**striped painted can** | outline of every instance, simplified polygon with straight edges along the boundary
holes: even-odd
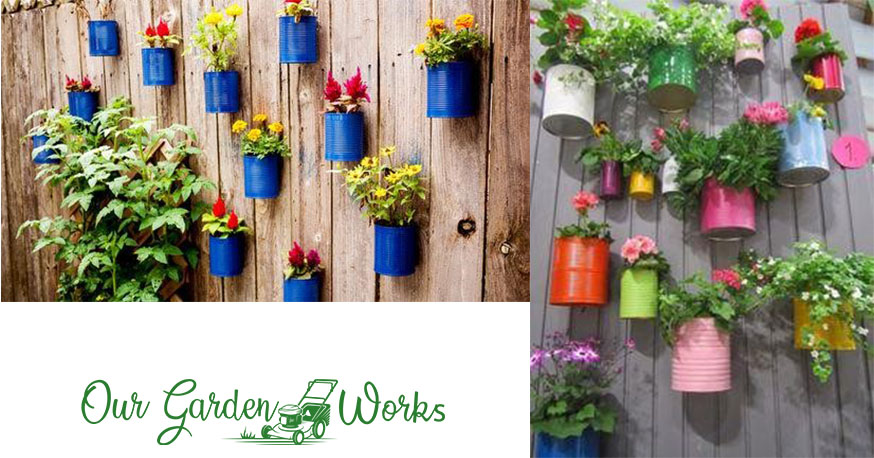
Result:
[[[375,231],[375,246],[374,269],[377,274],[388,276],[408,276],[414,273],[418,258],[418,231],[416,225],[398,226],[387,226],[378,223],[374,225]]]
[[[273,154],[260,159],[256,156],[248,155],[244,155],[244,181],[245,197],[252,199],[272,199],[277,197],[280,192],[280,171],[282,163],[281,156]]]
[[[607,304],[609,300],[609,243],[606,239],[573,237],[555,237],[554,246],[552,273],[550,287],[550,304],[557,305],[580,306],[602,306]]]
[[[813,59],[811,63],[811,74],[816,77],[823,78],[824,86],[822,90],[814,90],[809,93],[811,99],[818,102],[825,103],[835,103],[841,100],[845,94],[845,87],[840,57],[834,54],[826,54]]]
[[[460,118],[476,116],[478,97],[476,93],[476,87],[477,83],[474,63],[469,61],[460,61],[456,62],[449,62],[427,67],[427,118]]]
[[[89,54],[92,56],[118,56],[120,52],[117,21],[111,20],[92,20],[88,22],[88,32]]]
[[[554,135],[569,139],[578,139],[590,136],[593,131],[595,99],[595,80],[591,73],[579,66],[564,64],[551,66],[546,72],[542,119],[541,123],[544,129]]]
[[[656,314],[658,293],[658,273],[652,269],[630,268],[623,272],[620,285],[620,317],[625,319],[636,318],[654,318]]]
[[[317,42],[317,18],[314,16],[304,16],[300,18],[300,22],[296,22],[294,16],[279,16],[279,53],[280,63],[289,63],[293,64],[314,63],[318,61]]]
[[[238,71],[224,71],[220,72],[204,72],[204,79],[206,113],[235,113],[239,111],[240,103],[240,95],[239,91],[240,77]]]
[[[784,140],[784,146],[779,159],[777,178],[778,183],[786,187],[800,187],[812,185],[827,179],[830,174],[829,163],[822,118],[809,116],[806,112],[799,110],[792,122],[778,125]]]
[[[325,158],[329,161],[337,161],[350,162],[362,160],[364,153],[364,115],[359,111],[351,113],[325,113]]]
[[[700,229],[702,234],[713,240],[721,240],[725,241],[738,240],[756,233],[756,213],[755,196],[752,190],[747,188],[740,190],[721,185],[714,177],[707,179],[701,192]]]
[[[283,302],[319,302],[320,292],[320,275],[315,275],[308,279],[299,279],[295,278],[285,279],[283,283]]]
[[[730,334],[717,328],[714,318],[694,318],[681,325],[675,332],[675,341],[672,357],[671,388],[676,391],[685,392],[698,392],[702,393],[727,391],[731,389],[731,363]]]
[[[143,82],[144,86],[169,86],[175,84],[174,61],[174,52],[172,48],[145,48],[141,49],[143,73]]]
[[[534,453],[534,458],[596,458],[600,457],[600,434],[592,428],[586,428],[581,435],[564,438],[558,438],[542,432],[538,432],[535,436]]]
[[[244,236],[239,234],[234,234],[223,238],[210,235],[209,240],[210,274],[219,277],[231,277],[238,276],[243,272],[244,259],[243,248]]]
[[[70,114],[90,123],[94,115],[98,109],[98,92],[87,92],[77,91],[75,92],[68,92],[68,96],[69,110]]]

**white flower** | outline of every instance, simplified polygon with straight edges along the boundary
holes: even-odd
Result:
[[[746,286],[748,284],[748,280],[747,279],[743,279],[745,280],[742,280],[741,285]]]
[[[760,295],[762,294],[763,288],[759,286],[759,287],[756,288],[756,293]]]
[[[833,289],[831,292],[831,296],[835,299],[839,299],[840,297],[840,295],[838,291]]]
[[[861,298],[862,297],[862,293],[859,289],[858,287],[856,288],[855,288],[851,296],[853,299],[857,300]]]
[[[863,327],[859,327],[857,331],[858,331],[858,333],[864,336],[867,336],[869,331],[868,329]]]
[[[811,355],[813,358],[817,358],[819,354],[819,352],[815,350],[811,352]]]
[[[806,291],[802,293],[802,300],[804,301],[808,301],[810,298],[810,293]]]
[[[827,323],[823,323],[822,326],[823,330],[828,331],[829,328]]]

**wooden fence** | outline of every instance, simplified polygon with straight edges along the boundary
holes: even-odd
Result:
[[[808,352],[794,349],[791,302],[781,301],[746,318],[732,335],[732,390],[710,394],[680,393],[670,389],[671,351],[660,336],[653,320],[620,320],[619,315],[619,289],[620,247],[627,237],[639,234],[653,237],[672,266],[672,276],[682,278],[735,264],[739,250],[754,248],[762,255],[789,256],[793,242],[819,239],[840,254],[856,251],[874,255],[874,181],[871,166],[846,171],[830,158],[831,177],[816,186],[795,189],[781,188],[775,201],[757,206],[758,233],[742,242],[710,243],[700,234],[696,217],[676,218],[661,198],[648,202],[613,200],[595,210],[593,218],[608,222],[615,241],[611,247],[610,304],[601,308],[572,308],[547,305],[553,228],[575,222],[576,216],[568,201],[579,189],[595,190],[599,179],[574,160],[585,142],[561,140],[540,129],[541,88],[531,85],[532,214],[532,266],[531,343],[540,345],[549,333],[563,333],[579,339],[595,336],[611,346],[633,337],[638,347],[623,360],[624,368],[609,392],[621,410],[615,434],[605,438],[603,456],[707,457],[774,456],[801,457],[874,456],[874,360],[866,359],[862,351],[834,353],[835,372],[827,383],[821,384],[811,375]],[[692,127],[714,135],[741,116],[748,103],[775,100],[787,104],[804,97],[801,79],[791,71],[790,59],[794,53],[793,31],[803,18],[815,17],[851,55],[844,66],[847,96],[827,109],[836,129],[827,131],[827,145],[840,135],[865,136],[858,72],[845,5],[798,5],[773,9],[786,26],[786,33],[766,46],[766,68],[760,76],[738,76],[729,71],[701,76],[699,98],[688,115]],[[595,118],[608,121],[621,139],[649,139],[651,130],[667,121],[642,98],[612,93],[609,88],[598,87]],[[542,50],[533,49],[534,60]]]
[[[309,66],[278,64],[278,0],[112,0],[110,13],[103,15],[98,0],[84,0],[81,9],[71,2],[2,15],[3,79],[2,300],[53,300],[57,266],[50,253],[30,255],[35,235],[14,236],[23,221],[57,213],[60,197],[33,183],[36,170],[29,157],[29,145],[20,144],[25,116],[36,109],[66,104],[63,76],[86,74],[102,87],[101,102],[117,95],[130,95],[138,116],[156,115],[160,126],[182,122],[196,129],[205,154],[192,160],[193,169],[217,183],[226,201],[253,227],[243,276],[222,280],[209,275],[204,261],[196,272],[187,298],[202,301],[281,300],[281,271],[293,239],[321,251],[327,270],[322,300],[347,301],[527,301],[529,296],[528,153],[526,146],[524,91],[528,58],[528,0],[318,0],[320,62]],[[373,232],[330,169],[343,166],[323,160],[322,89],[329,69],[339,79],[355,72],[360,67],[375,102],[365,107],[368,153],[374,154],[378,145],[398,145],[398,155],[422,163],[428,180],[429,201],[420,221],[420,262],[415,275],[404,278],[381,278],[373,272]],[[241,73],[241,111],[236,114],[206,115],[204,107],[202,63],[177,49],[176,86],[158,89],[143,87],[138,31],[163,16],[185,40],[192,33],[196,20],[213,7],[221,9],[235,2],[246,8],[239,24],[239,51],[233,67]],[[461,13],[473,13],[491,39],[491,52],[481,65],[480,115],[461,120],[430,120],[425,117],[426,80],[423,62],[411,53],[413,45],[424,40],[424,21],[433,16],[451,20]],[[230,132],[236,119],[250,119],[256,112],[284,122],[293,157],[285,161],[281,196],[274,200],[245,200],[239,142]],[[120,57],[102,58],[88,56],[87,21],[108,17],[119,22],[122,52]],[[197,235],[203,259],[208,257],[206,237]],[[204,193],[203,200],[213,202],[216,193]]]

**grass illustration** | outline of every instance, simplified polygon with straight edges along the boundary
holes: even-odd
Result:
[[[256,434],[253,432],[248,432],[245,427],[244,430],[240,435],[240,439],[252,439],[256,438]]]

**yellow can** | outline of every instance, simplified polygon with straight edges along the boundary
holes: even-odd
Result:
[[[848,325],[830,317],[825,319],[818,329],[813,329],[813,332],[817,339],[825,339],[828,343],[830,350],[856,350],[856,343],[853,337],[852,332]],[[795,347],[798,349],[809,349],[812,347],[802,341],[802,330],[807,326],[812,326],[810,320],[808,305],[804,300],[793,299],[794,309],[795,333]],[[844,304],[845,309],[850,309],[850,304]],[[828,328],[822,328],[823,324]]]
[[[633,171],[629,181],[629,195],[636,200],[644,201],[648,201],[652,199],[654,195],[655,181],[654,175],[650,174],[645,174],[638,171]]]

